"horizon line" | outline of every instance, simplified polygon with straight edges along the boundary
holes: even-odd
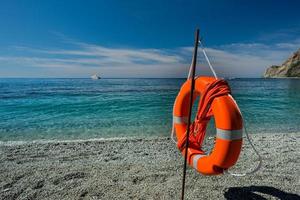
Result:
[[[0,75],[0,79],[92,79],[89,77],[1,77]],[[98,80],[105,79],[185,79],[188,77],[102,77]],[[219,77],[217,78],[229,79],[233,79],[250,78],[265,78],[261,76],[262,77]],[[208,76],[203,76],[206,77],[210,77]],[[289,78],[288,76],[287,78]]]

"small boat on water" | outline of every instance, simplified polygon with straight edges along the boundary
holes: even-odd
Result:
[[[91,79],[96,80],[101,79],[101,77],[96,74],[95,74],[91,76]]]

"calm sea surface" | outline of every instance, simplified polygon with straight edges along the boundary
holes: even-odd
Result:
[[[94,81],[89,79],[0,79],[0,141],[55,139],[78,139],[112,137],[137,136],[169,135],[171,129],[172,109],[175,98],[184,79],[103,79]],[[229,80],[233,93],[244,115],[249,132],[253,133],[278,132],[300,132],[300,79],[235,79]]]

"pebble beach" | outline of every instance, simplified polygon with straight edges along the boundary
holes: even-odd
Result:
[[[130,138],[58,141],[4,142],[0,142],[0,199],[127,199],[180,199],[183,158],[170,138],[166,137],[151,137],[149,138]],[[188,166],[186,184],[186,199],[300,199],[300,167],[300,156],[299,152],[300,142],[300,133],[290,133],[288,134],[255,134],[251,137],[263,159],[262,168],[257,173],[244,177],[234,177],[229,175],[209,176],[203,176]],[[245,141],[240,159],[232,171],[237,172],[245,172],[257,166],[258,158],[250,148],[249,143]],[[206,140],[206,146],[211,146],[215,138],[211,137]]]

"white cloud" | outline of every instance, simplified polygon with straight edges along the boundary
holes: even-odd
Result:
[[[240,43],[225,45],[213,48],[207,48],[207,53],[211,58],[212,62],[216,67],[216,71],[221,72],[221,76],[254,77],[260,77],[268,66],[275,65],[279,65],[283,63],[293,52],[300,48],[300,40],[296,40],[288,43],[281,43],[269,44],[269,45],[261,43]]]
[[[51,48],[41,49],[26,47],[15,47],[15,51],[17,51],[19,55],[11,56],[0,55],[0,75],[2,74],[1,69],[11,66],[24,67],[37,67],[55,72],[48,76],[57,75],[72,77],[87,77],[93,73],[98,72],[105,77],[186,77],[192,54],[192,47],[180,47],[172,49],[109,48],[104,46],[73,41],[68,42],[74,47],[67,49],[55,49]],[[260,43],[239,43],[229,44],[207,48],[207,52],[218,75],[222,77],[260,77],[264,71],[266,67],[275,64],[280,64],[294,51],[300,47],[300,38],[289,42],[268,44]],[[199,61],[198,74],[211,74],[203,56],[199,50]],[[17,75],[22,77],[22,74]]]

